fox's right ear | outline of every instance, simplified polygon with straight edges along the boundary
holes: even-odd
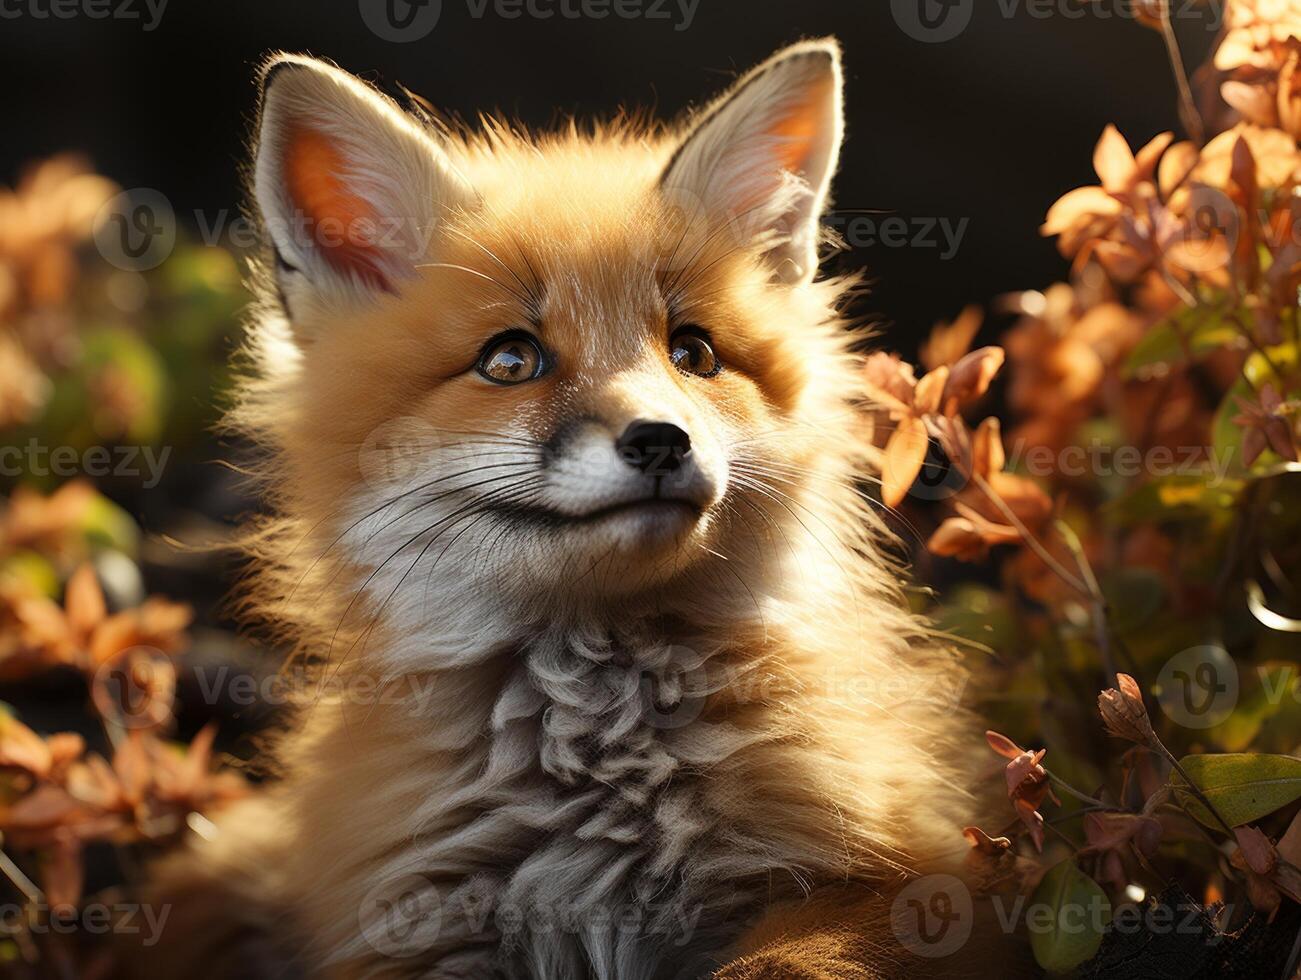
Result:
[[[274,250],[280,291],[295,321],[317,309],[337,308],[340,303],[364,301],[380,292],[397,292],[426,254],[434,229],[448,210],[472,205],[476,196],[432,137],[380,91],[324,61],[281,54],[269,60],[261,72],[262,92],[254,171],[254,191],[264,226]]]

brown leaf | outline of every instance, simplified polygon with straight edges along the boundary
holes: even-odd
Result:
[[[46,743],[38,734],[10,715],[0,712],[0,766],[17,767],[38,776],[45,776],[51,769],[52,755]]]
[[[982,421],[977,428],[972,441],[972,462],[973,472],[988,480],[995,474],[1001,472],[1005,464],[1005,457],[1000,424],[997,418],[989,417]]]
[[[1301,868],[1301,811],[1291,821],[1288,828],[1276,846],[1277,853],[1280,858],[1297,867]]]
[[[1161,159],[1157,175],[1158,184],[1162,197],[1168,200],[1178,188],[1182,186],[1198,162],[1199,156],[1196,144],[1186,141],[1173,145]]]
[[[963,356],[953,367],[944,390],[944,413],[954,415],[959,409],[970,405],[983,396],[1003,365],[1005,357],[1003,349],[997,346],[986,346]]]
[[[1095,148],[1093,161],[1095,170],[1105,190],[1112,193],[1120,193],[1128,190],[1136,173],[1136,160],[1127,142],[1114,125],[1108,123]]]
[[[927,340],[922,344],[919,353],[919,359],[929,372],[941,366],[951,366],[970,350],[971,345],[982,324],[984,315],[979,305],[968,305],[951,324],[936,324]]]
[[[107,610],[104,596],[92,566],[83,563],[69,580],[64,600],[66,613],[70,627],[79,637],[88,637],[93,629],[106,618]]]
[[[919,418],[909,416],[899,421],[898,427],[887,442],[882,469],[882,498],[887,507],[897,507],[907,494],[924,462],[929,442],[926,426]]]
[[[1257,874],[1268,876],[1274,871],[1278,861],[1277,852],[1263,832],[1256,827],[1244,825],[1234,828],[1234,834],[1247,867]]]

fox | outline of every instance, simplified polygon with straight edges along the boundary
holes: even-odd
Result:
[[[266,248],[253,273],[259,296],[229,427],[260,448],[252,468],[268,506],[247,536],[253,579],[240,607],[312,667],[291,720],[274,743],[275,775],[156,870],[155,894],[173,907],[170,949],[154,949],[147,975],[222,976],[652,980],[942,975],[901,931],[901,889],[925,876],[954,871],[975,800],[964,771],[972,720],[960,698],[967,674],[955,649],[910,607],[902,554],[876,499],[862,365],[870,334],[849,311],[862,275],[819,275],[819,258],[837,244],[823,224],[844,133],[842,52],[833,37],[784,47],[706,104],[667,124],[635,111],[539,133],[503,118],[457,121],[406,91],[393,95],[318,57],[275,53],[264,62],[248,183]]]

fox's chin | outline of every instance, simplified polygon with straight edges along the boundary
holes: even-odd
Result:
[[[642,552],[645,557],[666,549],[674,549],[682,545],[705,519],[704,511],[692,502],[681,500],[651,499],[608,507],[561,522],[560,527],[565,533],[585,535],[599,542],[599,546],[619,548],[630,553]]]
[[[537,520],[544,554],[540,556],[547,566],[545,578],[558,574],[564,577],[546,582],[546,591],[574,597],[584,595],[589,599],[618,598],[660,587],[690,567],[700,556],[708,553],[704,547],[712,520],[711,511],[687,500],[649,499],[602,507],[574,516],[541,510],[525,520]]]

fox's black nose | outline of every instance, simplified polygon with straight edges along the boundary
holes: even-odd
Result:
[[[627,464],[652,476],[663,476],[678,471],[691,451],[690,439],[687,432],[672,423],[639,420],[630,424],[616,442],[616,452]]]

